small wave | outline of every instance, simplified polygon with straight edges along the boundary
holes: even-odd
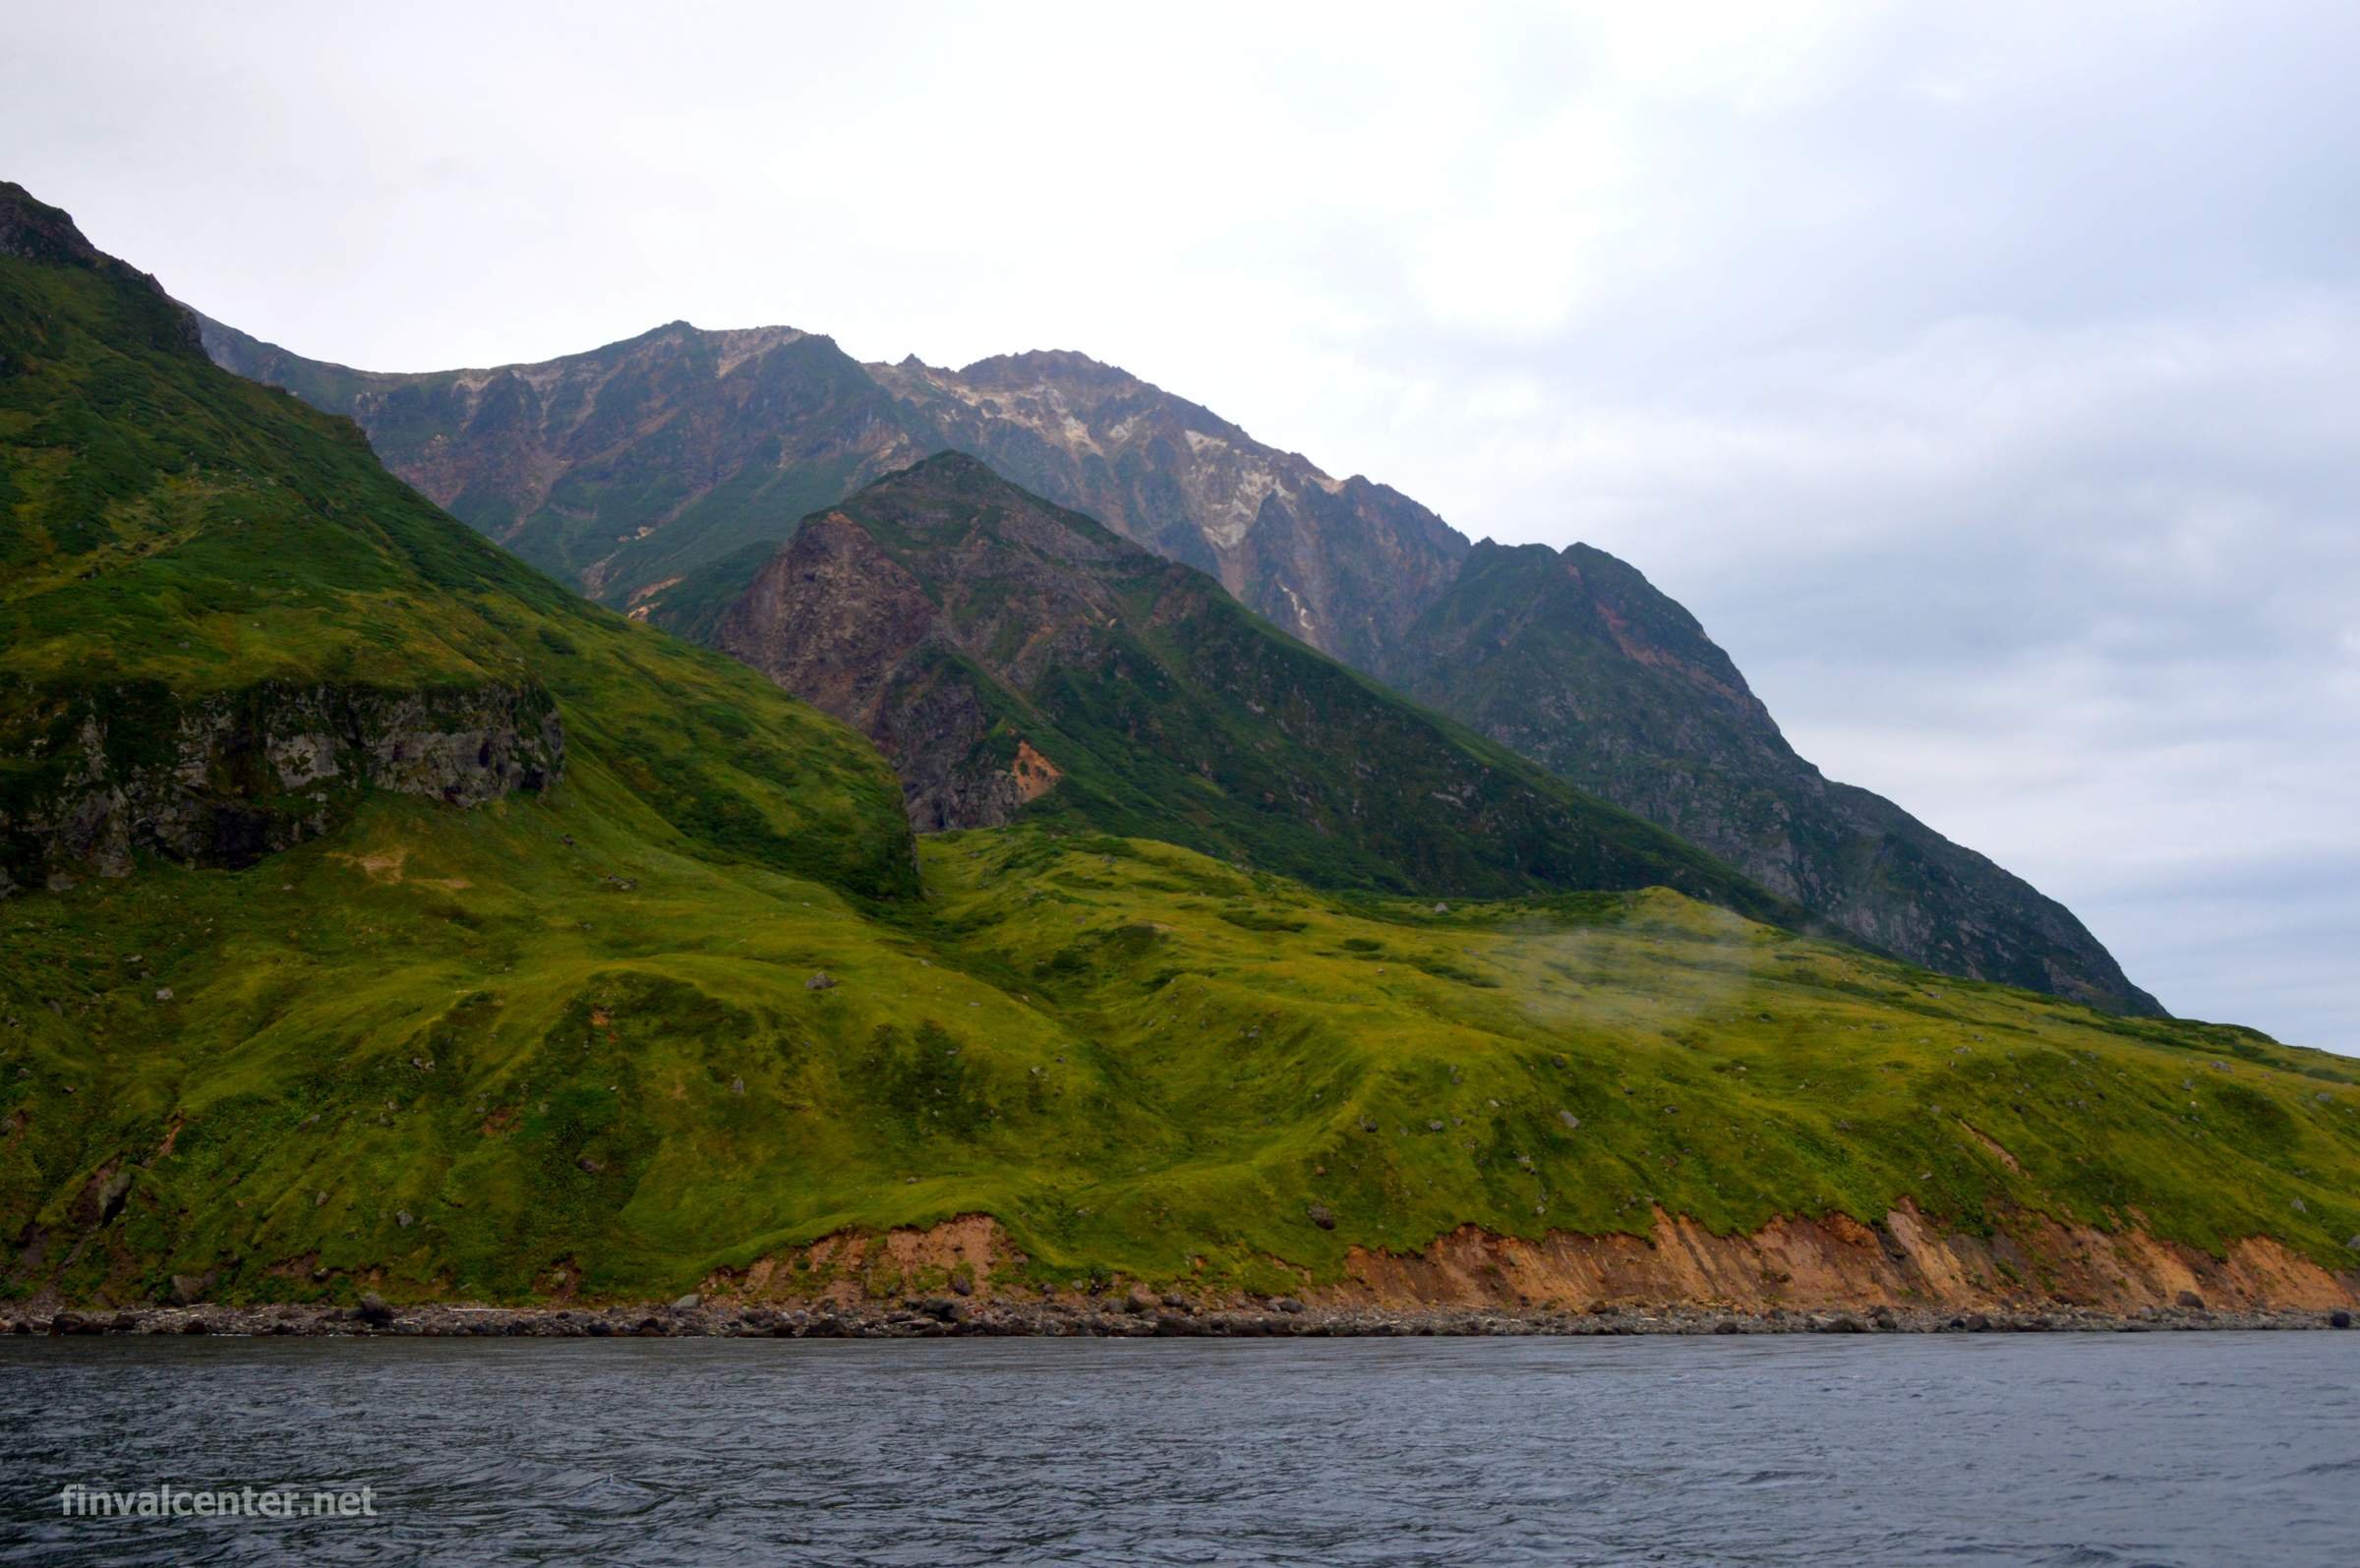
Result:
[[[1748,1487],[1782,1485],[1818,1481],[1824,1479],[1818,1473],[1797,1470],[1766,1469],[1756,1471],[1742,1478],[1739,1484]]]

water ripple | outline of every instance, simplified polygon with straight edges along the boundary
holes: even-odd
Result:
[[[2347,1564],[2360,1558],[2360,1334],[1920,1338],[1290,1342],[70,1341],[0,1342],[0,1564],[612,1563],[1429,1564],[1682,1563]],[[57,1490],[72,1481],[129,1491],[156,1484],[375,1489],[375,1520],[62,1519]]]

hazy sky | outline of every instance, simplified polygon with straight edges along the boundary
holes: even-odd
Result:
[[[2172,1010],[2360,1052],[2360,7],[2344,4],[1641,6],[1325,9],[1254,6],[707,6],[683,22],[651,7],[38,5],[12,13],[0,167],[206,312],[305,353],[386,370],[500,363],[588,348],[679,317],[710,327],[782,321],[830,333],[857,356],[951,363],[1027,347],[1079,348],[1189,396],[1330,469],[1392,482],[1476,537],[1597,544],[1637,563],[1729,648],[1805,756],[1903,804],[2067,901]]]

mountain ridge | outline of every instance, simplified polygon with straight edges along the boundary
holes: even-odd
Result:
[[[2161,1013],[2069,910],[1978,853],[1956,844],[1874,793],[1828,780],[1794,750],[1735,665],[1692,616],[1627,563],[1586,545],[1503,547],[1487,540],[1476,546],[1457,583],[1424,612],[1395,648],[1387,671],[1398,688],[1582,786],[1678,832],[1762,883],[1875,946],[1952,973],[1968,973],[2146,1014]],[[1927,889],[1939,893],[1942,918],[1929,918]]]
[[[800,518],[937,449],[968,450],[1023,486],[1170,558],[1206,571],[1269,622],[1662,827],[1709,837],[1711,851],[1875,946],[1967,977],[2005,978],[2141,1014],[2161,1010],[2070,912],[1983,856],[1954,844],[1879,796],[1826,781],[1778,738],[1685,751],[1686,738],[1719,730],[1711,689],[1698,687],[1696,712],[1676,711],[1643,657],[1581,661],[1586,692],[1568,692],[1546,626],[1519,627],[1537,646],[1487,653],[1479,674],[1450,663],[1471,650],[1446,624],[1512,574],[1468,570],[1482,549],[1399,492],[1357,476],[1339,481],[1190,401],[1070,349],[991,356],[954,372],[917,361],[863,366],[808,334],[724,365],[730,336],[672,324],[587,355],[497,372],[504,396],[464,417],[450,407],[450,372],[373,390],[280,365],[280,352],[213,325],[207,347],[229,368],[283,375],[371,427],[389,464],[474,523],[609,604],[705,642]],[[608,400],[628,440],[579,443],[551,418]],[[1602,715],[1643,766],[1601,766],[1596,739],[1564,727],[1578,712]],[[536,463],[563,468],[539,512],[517,476]],[[418,456],[438,433],[471,460]],[[767,414],[755,389],[776,383],[787,413]]]

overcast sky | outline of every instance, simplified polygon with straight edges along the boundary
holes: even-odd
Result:
[[[948,363],[1023,348],[1081,348],[1186,395],[1330,469],[1391,482],[1474,536],[1608,548],[1685,603],[1737,659],[1804,755],[1887,795],[2068,902],[2170,1009],[2360,1053],[2360,6],[2327,3],[1470,8],[1275,5],[707,8],[684,23],[647,7],[44,5],[12,14],[1,168],[208,313],[305,353],[383,370],[501,363],[585,349],[679,317],[709,327],[784,322],[830,333],[856,355]]]

